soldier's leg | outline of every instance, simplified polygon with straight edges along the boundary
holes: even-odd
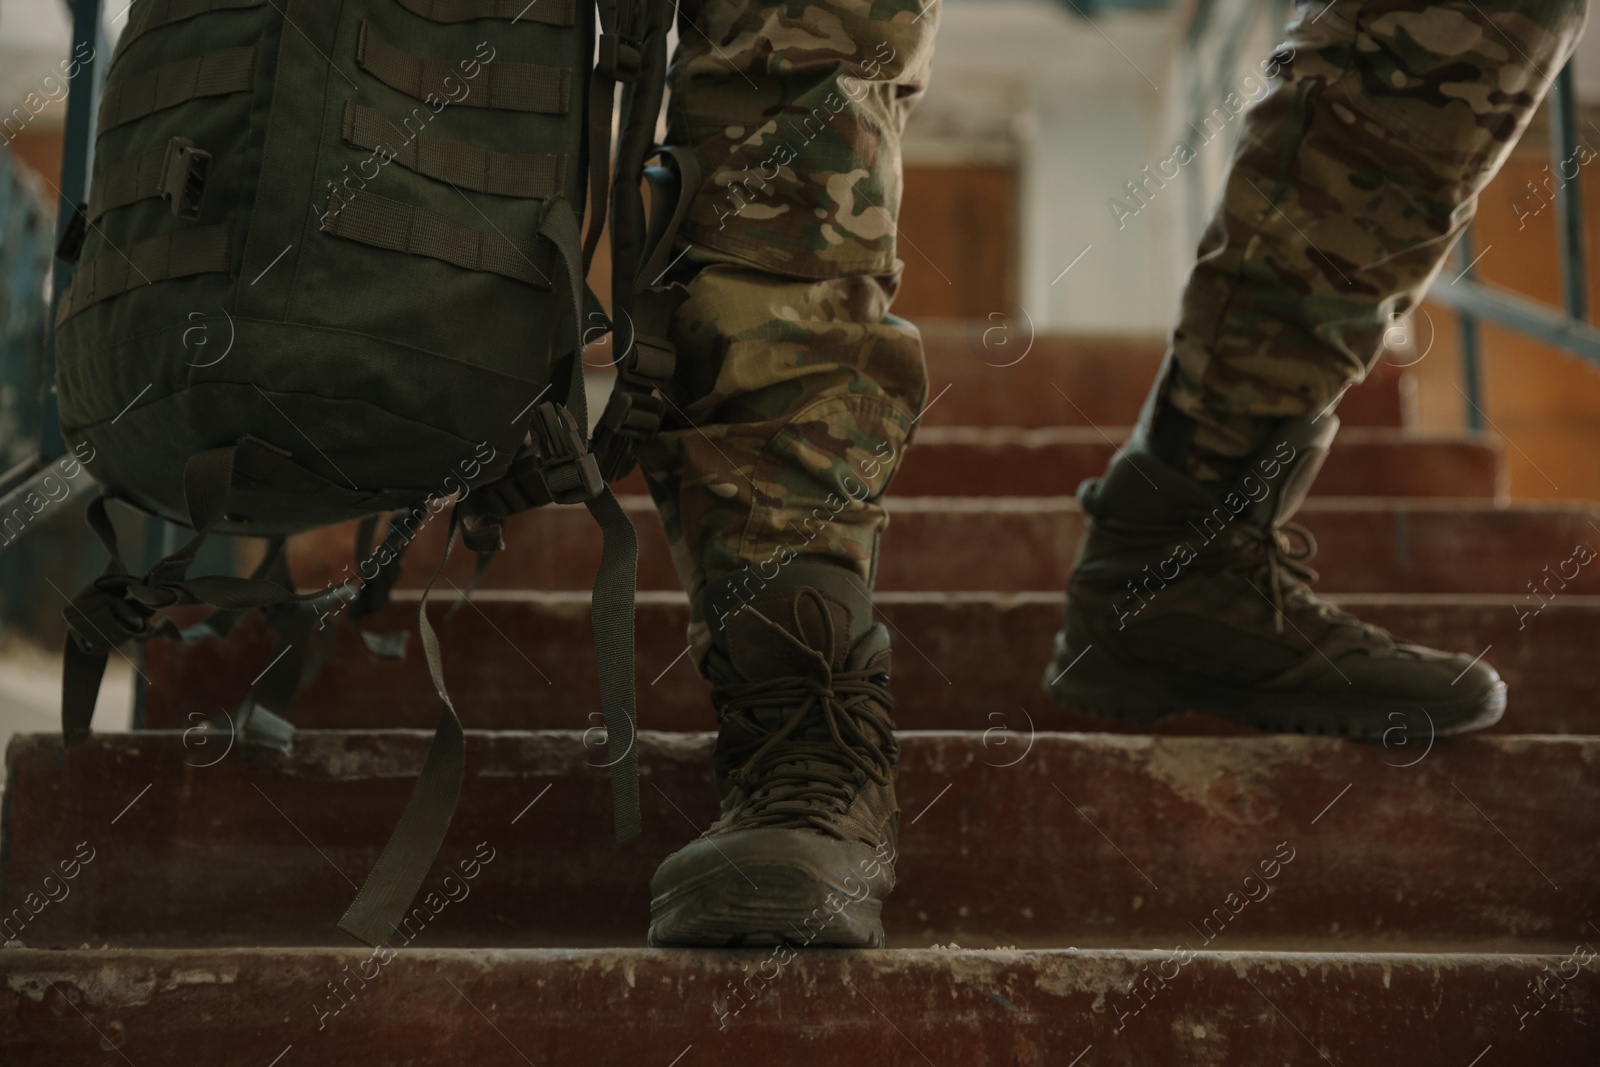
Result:
[[[1235,475],[1278,420],[1323,412],[1371,369],[1396,314],[1414,309],[1475,212],[1477,195],[1500,168],[1575,45],[1586,15],[1584,0],[1334,0],[1298,3],[1267,97],[1247,115],[1219,206],[1200,245],[1172,337],[1170,378],[1157,390],[1180,413],[1175,443],[1189,471],[1204,479]]]
[[[694,277],[672,328],[679,359],[666,429],[641,458],[693,608],[690,637],[695,661],[712,681],[720,731],[715,760],[724,816],[703,838],[668,859],[653,880],[652,938],[656,943],[755,944],[793,937],[813,912],[828,919],[817,943],[881,944],[878,908],[891,883],[895,825],[887,634],[872,618],[870,588],[878,538],[887,518],[880,502],[926,397],[926,376],[917,331],[889,313],[901,270],[894,249],[900,193],[899,132],[923,87],[932,46],[934,13],[909,0],[872,4],[737,1],[684,4],[671,82],[669,140],[694,147],[708,174],[680,237]],[[822,905],[849,898],[842,911]]]
[[[1310,487],[1339,422],[1330,412],[1343,388],[1361,379],[1376,357],[1392,315],[1415,306],[1471,216],[1477,195],[1503,161],[1576,43],[1586,14],[1583,0],[1452,0],[1308,0],[1298,5],[1270,92],[1244,119],[1243,137],[1187,286],[1165,371],[1153,390],[1133,440],[1102,477],[1079,491],[1090,522],[1068,588],[1068,608],[1044,685],[1064,703],[1098,714],[1150,722],[1185,709],[1206,710],[1264,728],[1385,738],[1394,730],[1452,733],[1490,725],[1505,709],[1505,686],[1483,661],[1406,644],[1313,596],[1310,534],[1289,521]]]
[[[679,240],[697,271],[673,327],[680,360],[668,426],[643,459],[683,583],[696,607],[691,633],[697,661],[710,649],[702,593],[712,579],[751,573],[751,588],[793,556],[842,564],[867,582],[885,516],[879,502],[902,454],[927,390],[920,339],[914,327],[888,313],[899,282],[895,227],[901,195],[898,133],[924,87],[935,17],[910,0],[874,5],[738,0],[726,3],[684,3],[671,81],[669,141],[694,146],[707,174]]]

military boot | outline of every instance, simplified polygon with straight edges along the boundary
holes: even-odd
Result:
[[[1103,717],[1148,724],[1189,709],[1266,730],[1362,737],[1410,740],[1480,729],[1498,721],[1505,707],[1506,687],[1494,670],[1473,656],[1448,654],[1401,641],[1316,597],[1308,586],[1317,576],[1307,564],[1316,547],[1310,532],[1292,522],[1326,454],[1339,420],[1330,416],[1289,420],[1249,459],[1248,471],[1232,483],[1201,483],[1160,458],[1141,429],[1101,478],[1079,488],[1088,525],[1068,584],[1066,617],[1043,681],[1045,690],[1068,707]]]
[[[697,839],[664,860],[652,878],[651,945],[776,945],[883,946],[882,901],[892,888],[898,817],[893,782],[898,753],[891,719],[889,634],[872,620],[870,592],[853,572],[832,564],[793,561],[765,583],[753,574],[712,583],[703,596],[713,640],[707,663],[719,725],[713,764],[722,804],[720,818]]]

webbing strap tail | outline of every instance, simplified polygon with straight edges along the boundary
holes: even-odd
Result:
[[[637,575],[637,538],[633,526],[609,487],[585,505],[600,527],[603,539],[602,559],[593,589],[591,611],[599,672],[600,689],[608,742],[608,764],[611,775],[615,835],[618,842],[627,841],[640,833],[637,760],[637,722],[634,682],[635,657],[634,606]]]
[[[437,635],[427,616],[428,598],[447,563],[458,532],[457,514],[453,512],[445,551],[424,592],[418,607],[418,624],[430,676],[443,707],[424,765],[405,809],[380,857],[337,926],[367,945],[377,947],[386,945],[418,892],[443,843],[459,799],[465,768],[465,733],[446,689]]]

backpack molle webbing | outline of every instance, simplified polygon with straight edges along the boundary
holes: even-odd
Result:
[[[139,576],[122,563],[101,501],[90,514],[112,557],[106,571],[70,607],[62,724],[69,745],[85,737],[107,654],[127,638],[222,635],[242,610],[264,608],[280,637],[273,665],[239,707],[249,737],[284,745],[289,727],[275,715],[327,654],[321,612],[348,599],[356,620],[385,603],[406,540],[393,520],[380,577],[361,588],[295,593],[281,558],[281,537],[331,523],[362,519],[361,551],[370,545],[377,516],[435,501],[465,455],[489,447],[449,523],[476,552],[497,550],[507,516],[542,503],[585,503],[605,538],[593,603],[619,840],[638,832],[633,675],[634,532],[606,484],[630,470],[637,444],[657,429],[675,356],[664,335],[684,290],[664,279],[675,226],[699,180],[692,156],[652,145],[664,84],[669,6],[662,0],[537,0],[138,0],[116,51],[101,101],[92,189],[59,253],[80,265],[57,314],[58,388],[64,436],[95,448],[95,472],[110,496],[197,531],[191,543]],[[465,734],[448,696],[424,592],[418,629],[443,710],[432,748],[402,820],[340,926],[369,944],[385,944],[436,856],[462,785]],[[630,324],[616,389],[590,442],[581,366],[584,321],[595,305],[584,279],[609,210],[613,235],[613,316]],[[274,538],[268,557],[250,578],[188,576],[199,545],[211,531]],[[185,603],[217,607],[214,618],[180,633],[158,613]],[[619,136],[612,165],[613,90],[624,85]],[[185,347],[198,322],[208,334],[205,360]],[[645,220],[639,177],[653,184],[654,219]],[[397,643],[362,633],[372,651],[396,655]],[[588,197],[588,236],[577,224]]]

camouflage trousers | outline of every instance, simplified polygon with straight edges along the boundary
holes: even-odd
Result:
[[[1477,196],[1501,166],[1575,45],[1587,14],[1585,0],[1453,0],[1443,3],[1396,0],[1302,0],[1268,71],[1274,75],[1264,99],[1247,114],[1217,210],[1206,231],[1185,289],[1165,372],[1155,391],[1197,423],[1188,459],[1191,472],[1204,478],[1258,446],[1272,420],[1322,411],[1369,371],[1396,316],[1415,308],[1474,213]]]
[[[885,513],[880,501],[910,438],[928,387],[916,329],[888,312],[900,280],[895,231],[901,195],[899,135],[926,82],[938,8],[901,0],[687,0],[679,11],[679,46],[669,75],[668,142],[695,148],[706,176],[679,237],[685,262],[697,267],[670,333],[679,357],[664,430],[640,459],[694,610],[689,638],[699,660],[710,643],[700,592],[709,578],[750,570],[754,590],[795,557],[819,557],[851,566],[870,583]]]

